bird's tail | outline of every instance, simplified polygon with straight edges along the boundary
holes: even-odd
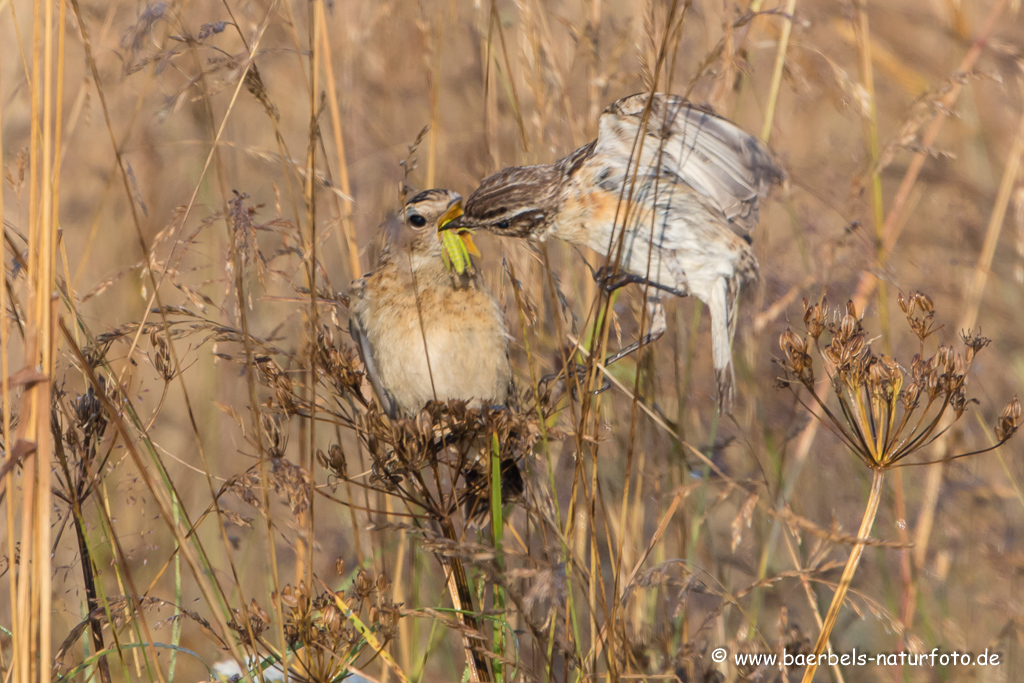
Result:
[[[737,302],[739,291],[739,281],[735,278],[728,278],[723,276],[718,278],[712,290],[710,299],[707,303],[710,310],[713,360],[717,383],[718,406],[721,413],[731,413],[734,396],[735,376],[732,360],[732,343],[735,331]]]

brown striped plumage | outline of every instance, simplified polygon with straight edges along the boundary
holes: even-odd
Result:
[[[693,294],[710,308],[714,367],[718,382],[719,406],[729,409],[734,381],[731,359],[736,303],[742,285],[758,278],[758,264],[750,245],[750,233],[758,221],[760,201],[783,176],[766,149],[753,137],[731,123],[672,95],[643,93],[621,99],[606,108],[601,117],[597,139],[550,165],[507,168],[485,179],[468,200],[458,226],[486,228],[498,234],[542,240],[553,236],[606,254],[609,263],[657,288],[680,296]],[[649,297],[652,319],[651,339],[663,333],[664,312],[659,297]]]

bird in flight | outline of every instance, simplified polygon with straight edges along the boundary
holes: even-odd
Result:
[[[693,295],[710,308],[713,364],[717,378],[719,409],[730,410],[734,383],[731,346],[735,330],[737,301],[742,286],[758,278],[758,263],[751,247],[751,233],[759,219],[759,204],[784,176],[766,148],[755,138],[727,120],[674,95],[640,93],[613,102],[600,116],[598,138],[552,164],[507,168],[485,179],[467,200],[463,215],[448,226],[454,228],[485,228],[497,234],[539,240],[553,237],[593,249],[608,258],[595,277],[608,291],[633,282],[647,285],[651,328],[644,338],[605,361],[612,362],[661,336],[666,328],[662,294]]]

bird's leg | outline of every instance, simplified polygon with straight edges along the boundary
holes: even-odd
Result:
[[[675,288],[632,273],[617,271],[611,266],[601,266],[593,275],[595,282],[607,292],[611,292],[627,285],[632,284],[646,285],[681,297],[688,296],[688,291]]]
[[[586,382],[589,371],[587,365],[573,362],[569,372],[575,375],[576,379],[576,383],[571,383],[565,375],[564,369],[544,376],[538,381],[538,386],[543,387],[554,380],[564,379],[567,388],[570,388],[574,399],[577,395],[576,386],[581,386]],[[591,390],[591,394],[596,395],[604,392],[611,388],[611,382],[606,378],[602,378],[602,383],[599,388]]]
[[[647,333],[638,341],[622,349],[617,353],[607,357],[603,363],[606,367],[631,354],[650,343],[660,338],[665,332],[667,328],[665,309],[660,297],[651,296],[646,300],[650,323],[650,327]]]

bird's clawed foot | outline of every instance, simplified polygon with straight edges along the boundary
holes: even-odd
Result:
[[[603,290],[610,293],[629,284],[642,284],[646,282],[645,278],[629,273],[617,270],[612,266],[605,265],[600,267],[594,274],[594,280]]]
[[[660,290],[681,297],[688,296],[689,292],[685,289],[676,288],[650,280],[642,276],[618,270],[614,267],[606,265],[599,268],[593,275],[595,282],[605,291],[610,293],[622,287],[632,284],[644,285],[656,290]]]
[[[569,371],[575,377],[575,381],[566,381],[565,368],[557,372],[546,375],[540,379],[539,386],[544,387],[554,381],[565,382],[566,387],[570,389],[574,398],[576,398],[578,393],[577,388],[585,385],[587,380],[590,369],[588,365],[577,363],[573,363]],[[606,377],[602,377],[601,386],[590,391],[593,396],[604,392],[611,388],[611,383]]]

